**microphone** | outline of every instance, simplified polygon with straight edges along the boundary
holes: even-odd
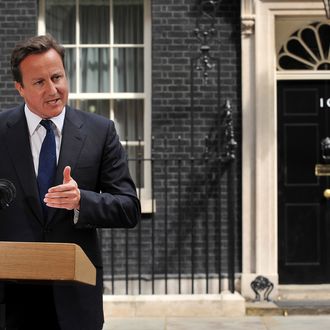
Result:
[[[6,179],[0,179],[0,209],[2,209],[9,206],[9,204],[13,201],[16,196],[16,189],[13,183],[10,181]]]

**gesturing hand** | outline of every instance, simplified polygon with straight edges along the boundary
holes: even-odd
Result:
[[[80,191],[78,187],[77,183],[71,176],[71,166],[65,166],[63,173],[63,184],[56,186],[50,188],[45,196],[44,202],[45,202],[47,206],[56,208],[69,209],[67,210],[78,209],[79,211],[80,205]]]

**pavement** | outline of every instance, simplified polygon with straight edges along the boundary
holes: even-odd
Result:
[[[113,317],[105,323],[103,330],[288,330],[330,330],[330,315],[302,315],[272,316],[253,316],[231,317],[210,317],[204,318],[198,317],[177,317],[149,318],[135,317],[123,318]]]
[[[109,316],[105,323],[103,330],[330,330],[330,286],[319,285],[310,287],[306,286],[289,286],[281,288],[280,297],[277,301],[264,302],[259,302],[245,301],[245,315],[241,316],[221,316],[181,317],[175,316],[153,317],[114,317]]]
[[[103,330],[204,330],[303,330],[330,330],[330,299],[320,300],[300,299],[302,300],[266,302],[246,302],[246,312],[244,316],[212,317],[175,317],[171,316],[157,317],[110,317],[105,323]]]

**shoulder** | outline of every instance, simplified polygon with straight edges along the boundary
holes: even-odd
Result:
[[[7,125],[11,126],[20,121],[24,119],[25,119],[24,110],[24,104],[23,104],[16,107],[2,111],[1,113],[0,111],[0,127],[7,126]]]
[[[4,110],[0,112],[0,117],[3,118],[8,118],[15,117],[23,112],[24,112],[24,104],[21,104],[21,105],[7,109]]]
[[[69,107],[68,106],[66,110],[65,121],[65,127],[75,129],[90,136],[94,136],[98,139],[105,139],[112,138],[117,135],[117,132],[113,121],[107,118],[97,114],[87,112]]]
[[[88,125],[90,122],[94,125],[109,126],[113,125],[113,121],[108,118],[105,117],[94,113],[87,112],[77,109],[68,106],[66,109],[66,118],[70,119],[76,122],[81,122]]]

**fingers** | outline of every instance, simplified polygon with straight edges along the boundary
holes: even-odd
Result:
[[[60,197],[56,197],[52,196],[50,197],[45,197],[44,201],[48,207],[59,208],[70,210],[75,209],[79,209],[79,201],[78,197],[72,198],[67,198],[62,196]]]
[[[63,184],[56,186],[50,188],[45,196],[44,202],[45,202],[47,206],[57,208],[62,208],[71,210],[72,209],[80,209],[80,190],[78,189],[78,185],[75,180],[71,176],[71,166],[66,166],[63,171]]]
[[[48,207],[61,208],[72,210],[70,209],[80,209],[80,190],[76,187],[78,186],[73,186],[72,189],[61,190],[57,189],[53,192],[49,191],[45,196],[44,201]],[[61,185],[64,186],[66,185]]]

